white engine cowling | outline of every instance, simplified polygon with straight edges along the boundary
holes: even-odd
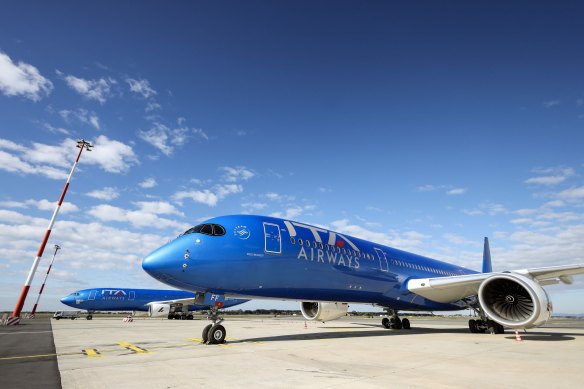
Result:
[[[513,328],[529,328],[541,325],[551,317],[552,311],[552,305],[544,289],[535,281],[522,275],[511,273],[494,275],[485,280],[479,288],[478,295],[481,307],[490,318],[501,325]]]
[[[167,317],[170,311],[170,305],[168,304],[160,304],[156,303],[154,304],[150,304],[149,307],[148,315],[151,317]]]
[[[346,315],[348,308],[348,303],[329,302],[331,303],[313,302],[301,302],[300,306],[302,314],[307,320],[313,320],[325,322],[326,321],[334,320]]]

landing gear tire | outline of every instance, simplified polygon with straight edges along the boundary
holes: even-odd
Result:
[[[202,332],[202,341],[203,343],[207,343],[208,339],[209,339],[208,336],[209,331],[213,325],[211,324],[207,324],[209,325],[205,326]]]
[[[167,318],[169,319],[167,320],[171,320],[175,317],[174,316],[173,314],[168,314]]]
[[[406,330],[409,330],[411,328],[409,319],[405,318],[401,320],[402,324],[402,328]]]
[[[477,326],[476,320],[472,319],[470,319],[468,323],[469,329],[471,333],[477,333],[479,332]]]
[[[92,315],[87,315],[86,318],[88,320],[92,320]]]
[[[219,324],[214,324],[208,331],[208,342],[211,344],[220,344],[224,343],[226,335],[226,331],[224,327],[223,326]]]
[[[384,328],[389,329],[390,327],[390,322],[389,318],[385,317],[386,318],[383,318],[381,323]]]
[[[186,320],[186,315],[181,315],[180,318],[182,320]]]
[[[391,324],[390,325],[392,329],[402,329],[402,322],[398,317],[394,317],[390,319]]]
[[[189,320],[193,320],[193,316],[194,315],[190,314],[186,316],[186,319]]]

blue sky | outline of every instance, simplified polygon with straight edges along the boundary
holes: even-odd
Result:
[[[0,17],[0,279],[0,310],[13,309],[76,153],[75,140],[82,137],[95,143],[95,151],[83,155],[48,245],[62,245],[39,308],[57,309],[60,297],[76,289],[101,286],[162,287],[141,270],[140,258],[178,233],[208,217],[236,213],[277,215],[315,224],[476,269],[480,267],[483,236],[490,236],[495,270],[584,262],[584,54],[581,49],[583,5],[576,3],[360,2],[235,1],[163,2],[125,1],[108,3],[38,2],[5,5]],[[557,312],[583,312],[584,282],[580,279],[571,287],[548,287]],[[25,308],[33,303],[51,255],[46,250]],[[287,303],[254,302],[250,307],[295,307]]]

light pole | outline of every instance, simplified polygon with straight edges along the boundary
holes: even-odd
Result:
[[[42,256],[56,218],[66,194],[68,188],[73,174],[75,170],[83,150],[91,151],[92,145],[83,139],[82,139],[77,142],[77,148],[80,149],[78,153],[60,197],[42,241],[32,266],[24,285],[19,298],[12,314],[7,323],[11,325],[19,323],[20,314],[28,293],[33,278],[39,263],[40,259]]]
[[[60,246],[55,244],[54,247],[55,250],[50,264],[48,268],[44,279],[35,303],[31,312],[31,316],[33,316],[34,317],[41,295],[43,291],[53,263],[55,258],[58,251],[58,250],[62,248]]]

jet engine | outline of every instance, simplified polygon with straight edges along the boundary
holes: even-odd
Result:
[[[512,273],[505,273],[492,276],[484,281],[479,288],[478,295],[481,307],[490,318],[501,325],[513,328],[529,328],[538,326],[544,323],[552,316],[552,305],[544,289],[535,281],[525,276]]]
[[[314,320],[323,322],[337,319],[341,317],[346,315],[348,308],[348,304],[346,303],[331,302],[327,303],[317,302],[301,302],[300,306],[302,314],[307,320]]]
[[[170,311],[170,305],[168,304],[161,304],[155,303],[149,305],[148,316],[151,317],[167,317]]]

